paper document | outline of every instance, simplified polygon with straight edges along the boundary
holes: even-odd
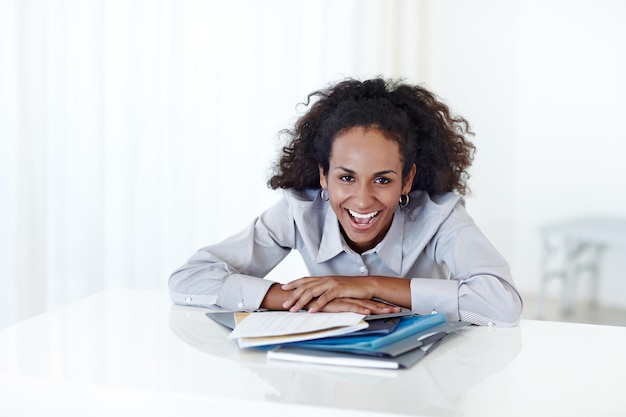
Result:
[[[306,333],[339,327],[352,326],[358,324],[362,321],[365,315],[350,312],[334,313],[319,313],[276,311],[245,313],[242,321],[237,320],[237,324],[229,338],[278,336],[301,333]]]
[[[368,327],[368,323],[363,320],[364,315],[349,312],[339,313],[316,313],[300,312],[296,313],[283,311],[273,312],[235,313],[236,326],[228,338],[236,338],[241,348],[268,346],[290,343],[307,340],[312,340],[327,337],[348,334]]]

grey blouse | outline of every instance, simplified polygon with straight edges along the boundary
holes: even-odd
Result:
[[[337,218],[328,203],[319,197],[319,190],[296,191],[286,190],[283,198],[239,233],[219,243],[202,248],[170,276],[169,285],[171,301],[178,304],[221,307],[232,310],[257,310],[273,281],[262,279],[295,248],[300,253],[311,276],[341,275],[348,276],[382,275],[410,279],[412,310],[417,314],[444,313],[449,321],[461,320],[480,325],[513,326],[518,323],[522,308],[522,300],[513,282],[508,264],[483,234],[466,211],[461,197],[453,193],[432,196],[420,191],[411,192],[409,207],[397,207],[388,235],[374,248],[360,255],[350,249],[341,234]]]

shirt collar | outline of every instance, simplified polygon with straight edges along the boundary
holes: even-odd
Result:
[[[323,229],[323,233],[317,255],[313,261],[317,263],[321,263],[329,260],[336,256],[344,250],[343,244],[344,242],[339,226],[338,220],[332,208],[328,207],[326,211],[325,222]]]
[[[399,276],[402,270],[403,248],[405,216],[401,208],[397,208],[394,214],[391,226],[382,241],[374,248],[370,251],[376,252],[383,263],[395,273]]]
[[[363,254],[377,253],[381,261],[394,272],[399,275],[402,269],[402,258],[403,254],[402,247],[405,218],[404,214],[400,208],[396,208],[390,228],[381,242],[375,247]],[[325,262],[343,252],[354,253],[349,247],[345,241],[341,233],[338,220],[333,210],[329,208],[326,214],[324,227],[319,249],[317,255],[313,261],[317,263]]]

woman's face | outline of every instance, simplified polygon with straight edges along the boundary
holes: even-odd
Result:
[[[409,192],[415,172],[415,165],[408,176],[404,181],[401,173],[403,166],[398,143],[385,137],[378,129],[371,128],[354,127],[342,133],[335,138],[331,151],[328,174],[325,176],[320,166],[320,185],[328,191],[329,202],[337,217],[348,244],[357,252],[362,253],[376,246],[384,237],[390,226],[401,195]]]

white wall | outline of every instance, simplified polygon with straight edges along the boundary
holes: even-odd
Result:
[[[520,27],[524,28],[518,39],[520,62],[518,79],[519,103],[517,159],[518,175],[518,190],[515,203],[518,208],[516,227],[516,263],[521,270],[531,274],[537,271],[538,244],[534,228],[539,224],[582,216],[599,215],[626,217],[626,189],[620,186],[621,179],[626,176],[623,154],[626,149],[623,124],[626,113],[626,81],[626,49],[623,44],[626,37],[626,2],[606,1],[587,1],[521,2]],[[612,248],[607,255],[601,283],[601,299],[606,303],[625,307],[623,296],[626,291],[626,263],[613,255],[624,248]],[[524,266],[528,259],[536,260],[528,266]]]
[[[160,0],[120,1],[0,0],[0,295],[0,326],[43,312],[107,287],[166,288],[168,275],[198,248],[236,232],[279,197],[266,187],[267,169],[278,148],[277,132],[291,124],[307,94],[345,76],[368,77],[395,69],[395,45],[412,42],[413,25],[398,25],[404,17],[413,22],[419,9],[413,1],[388,2],[376,0]],[[285,266],[288,278],[301,273]]]
[[[432,2],[432,40],[427,80],[453,107],[470,119],[476,131],[477,154],[471,182],[474,192],[468,203],[471,212],[486,233],[510,260],[517,284],[524,293],[537,293],[541,250],[538,227],[543,224],[588,215],[612,215],[626,217],[626,189],[620,185],[626,174],[626,165],[623,161],[625,135],[623,125],[626,114],[626,49],[623,44],[626,37],[626,2],[606,0],[600,1],[530,0],[507,2],[485,0]],[[614,248],[607,253],[601,285],[601,299],[606,303],[625,306],[622,295],[626,289],[624,256],[615,255],[621,248]],[[584,281],[580,293],[587,290]]]

